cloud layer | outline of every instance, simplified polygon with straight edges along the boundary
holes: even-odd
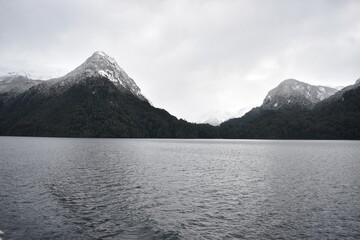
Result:
[[[14,0],[10,1],[0,0],[0,68],[8,70],[26,72],[31,70],[44,75],[49,74],[55,76],[66,73],[80,64],[95,51],[102,50],[114,57],[122,68],[131,76],[154,105],[165,109],[176,116],[193,121],[206,112],[219,110],[234,111],[250,105],[259,105],[268,91],[276,86],[284,79],[293,78],[309,83],[335,86],[352,84],[360,75],[360,1],[309,1],[272,0],[254,1],[193,1],[171,1],[161,0],[155,1],[77,0],[31,0]]]

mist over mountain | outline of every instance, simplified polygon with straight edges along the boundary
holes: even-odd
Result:
[[[241,117],[253,108],[253,106],[247,106],[249,107],[240,108],[239,110],[235,111],[220,111],[222,110],[208,112],[201,115],[196,122],[196,123],[200,123],[209,124],[213,126],[218,126],[222,123],[228,120],[233,118],[237,118]]]
[[[3,93],[7,93],[18,94],[23,92],[34,86],[39,84],[43,82],[40,80],[34,80],[25,75],[19,75],[15,74],[17,75],[0,76],[0,83],[1,81],[0,88],[0,94]]]

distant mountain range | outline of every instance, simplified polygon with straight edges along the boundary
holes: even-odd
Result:
[[[197,119],[196,123],[202,123],[209,124],[213,126],[218,126],[222,123],[228,120],[233,118],[237,118],[241,117],[253,108],[255,106],[249,106],[247,107],[241,108],[236,111],[224,111],[220,110],[214,111],[210,111],[203,114]]]
[[[140,88],[136,84],[118,65],[115,60],[103,52],[96,52],[82,64],[74,70],[62,77],[44,81],[31,79],[27,76],[13,74],[9,76],[0,77],[0,135],[39,136],[86,137],[125,137],[178,138],[251,138],[274,139],[360,139],[360,81],[339,91],[333,88],[322,86],[315,86],[292,79],[285,80],[269,92],[265,98],[262,105],[247,112],[244,116],[227,120],[219,126],[212,126],[208,124],[192,124],[173,116],[164,110],[153,107],[141,92]],[[216,125],[232,116],[218,116],[214,115],[204,116],[204,121]],[[237,116],[244,114],[239,112]]]

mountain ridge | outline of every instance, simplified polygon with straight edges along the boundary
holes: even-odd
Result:
[[[240,118],[234,118],[224,122],[218,128],[207,124],[196,124],[187,122],[169,114],[166,110],[153,107],[150,103],[142,94],[139,87],[119,66],[114,59],[102,52],[97,51],[82,64],[64,76],[46,81],[33,80],[25,76],[0,77],[0,135],[78,137],[127,137],[166,138],[250,138],[273,139],[360,139],[360,81],[346,87],[339,91],[323,86],[315,86],[292,79],[285,80],[267,94],[262,105],[254,108]]]
[[[335,94],[319,102],[313,108],[292,108],[283,110],[279,109],[267,109],[260,106],[253,109],[240,118],[231,119],[221,124],[219,132],[222,138],[269,139],[360,139],[360,85],[358,81],[353,85],[346,87],[337,94]]]
[[[178,138],[213,138],[219,136],[217,130],[206,124],[192,124],[178,119],[162,109],[153,107],[141,93],[134,81],[121,69],[113,59],[100,52],[96,52],[81,65],[73,71],[63,77],[42,82],[6,99],[7,92],[0,94],[0,135],[23,136],[46,136],[69,137],[99,137]]]
[[[273,89],[269,91],[263,102],[261,106],[262,108],[270,110],[281,109],[287,109],[298,108],[311,109],[319,102],[329,97],[339,91],[336,89],[324,86],[317,86],[306,83],[293,79],[288,79],[281,82],[278,86]]]
[[[61,83],[79,81],[87,77],[98,76],[102,76],[107,78],[116,86],[132,93],[136,96],[143,100],[147,99],[141,94],[141,90],[136,84],[117,63],[113,58],[102,51],[96,51],[83,63],[72,71],[62,77],[49,80],[52,83]]]

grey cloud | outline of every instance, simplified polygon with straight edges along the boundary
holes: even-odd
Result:
[[[312,84],[343,85],[351,84],[359,77],[358,66],[360,55],[360,3],[356,1],[292,1],[288,0],[248,1],[114,1],[42,1],[38,0],[28,1],[0,1],[0,67],[52,72],[59,69],[64,73],[71,70],[81,63],[96,50],[103,50],[115,58],[124,69],[137,83],[142,91],[156,106],[164,108],[179,117],[194,120],[205,112],[217,110],[234,111],[249,105],[260,104],[268,91],[286,78],[295,78]]]

